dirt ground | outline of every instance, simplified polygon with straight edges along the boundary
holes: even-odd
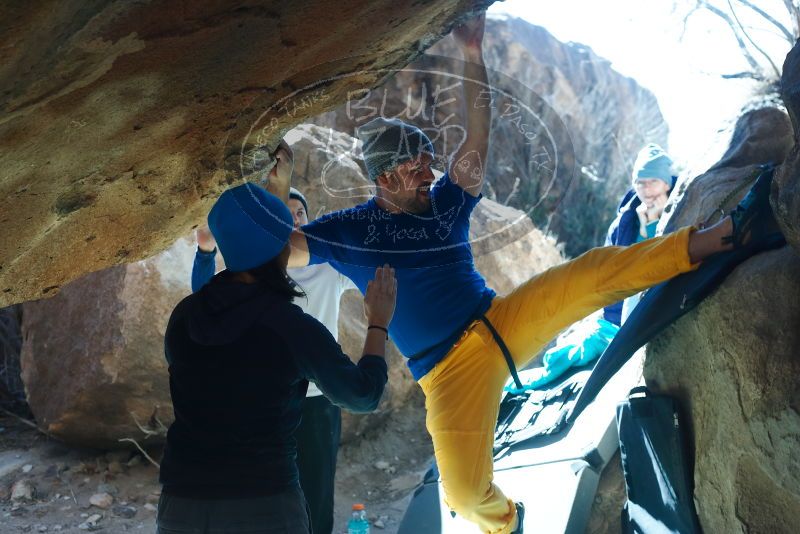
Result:
[[[9,415],[0,412],[0,533],[43,532],[78,533],[97,531],[111,533],[134,532],[155,532],[156,507],[160,491],[157,468],[136,451],[102,451],[72,448],[56,441]],[[424,414],[419,411],[409,412],[392,418],[392,430],[378,429],[352,444],[343,444],[340,449],[336,485],[334,534],[344,534],[353,502],[364,502],[374,532],[396,533],[411,494],[431,463],[432,448],[424,426]],[[160,456],[160,450],[147,451],[157,460]]]

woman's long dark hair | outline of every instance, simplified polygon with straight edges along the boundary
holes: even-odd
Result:
[[[305,293],[301,290],[295,281],[289,276],[284,267],[285,261],[281,261],[281,254],[280,254],[268,262],[248,271],[259,283],[290,300],[296,297],[306,297]]]

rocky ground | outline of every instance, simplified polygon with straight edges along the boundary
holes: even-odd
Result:
[[[160,491],[157,481],[158,470],[139,454],[123,451],[105,453],[100,451],[67,447],[4,413],[0,418],[0,533],[30,532],[56,532],[73,533],[98,530],[115,533],[131,531],[154,532],[155,514]]]
[[[364,502],[374,532],[396,533],[414,489],[430,466],[433,456],[433,448],[425,427],[425,410],[401,410],[392,418],[393,428],[365,432],[362,438],[341,446],[338,459],[335,502],[335,534],[345,533],[352,503]]]
[[[7,413],[0,412],[0,533],[37,532],[79,533],[88,531],[117,532],[154,532],[157,505],[160,492],[157,468],[139,453],[131,451],[102,451],[69,447],[49,437]],[[350,506],[355,502],[364,502],[374,529],[379,532],[395,533],[413,489],[423,476],[432,454],[430,442],[424,429],[424,415],[406,417],[393,432],[366,433],[363,440],[341,446],[336,490],[335,533],[345,533]],[[149,454],[157,459],[160,452],[152,449]]]

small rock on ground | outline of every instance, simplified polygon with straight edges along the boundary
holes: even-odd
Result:
[[[24,501],[32,501],[35,493],[35,488],[31,482],[24,479],[20,479],[14,483],[11,489],[11,500],[15,502]]]
[[[132,506],[118,505],[111,508],[114,515],[128,519],[132,518],[137,514],[137,509]]]
[[[99,508],[104,509],[108,509],[113,503],[113,498],[110,494],[106,493],[98,493],[91,496],[89,500],[90,504]]]

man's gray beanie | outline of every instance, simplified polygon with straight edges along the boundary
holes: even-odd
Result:
[[[383,173],[393,169],[401,164],[414,159],[421,153],[427,153],[433,156],[434,152],[433,144],[425,133],[415,126],[403,122],[397,119],[388,119],[380,117],[372,120],[357,129],[356,135],[362,142],[362,150],[370,180],[374,181]]]

